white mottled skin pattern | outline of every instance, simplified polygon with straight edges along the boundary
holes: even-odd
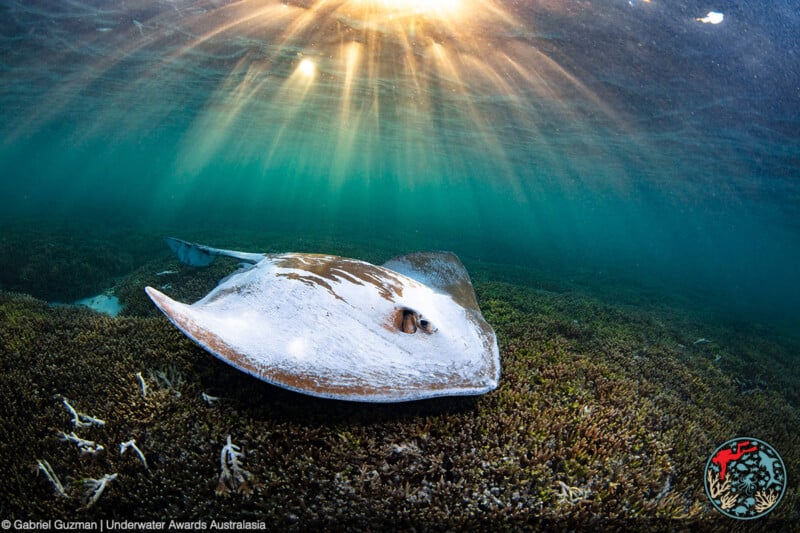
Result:
[[[477,309],[459,304],[437,283],[432,287],[390,269],[351,259],[309,254],[267,255],[250,268],[227,278],[204,298],[191,305],[182,304],[149,287],[147,292],[159,308],[186,334],[206,349],[235,366],[276,385],[321,397],[370,402],[408,401],[439,396],[481,394],[496,388],[500,372],[499,353],[494,333]],[[431,332],[404,333],[394,326],[394,317],[404,309],[416,311],[436,329]],[[238,354],[239,362],[216,351],[197,334],[197,330],[212,333]],[[312,268],[292,268],[298,261],[312,265],[344,264],[343,272],[334,270],[314,272]],[[469,284],[467,273],[458,261],[457,267],[442,265],[442,276],[452,276],[448,268],[459,268]],[[348,271],[369,273],[369,278],[348,275]],[[418,277],[426,281],[433,274],[418,272]],[[293,375],[305,384],[298,385]],[[392,286],[401,289],[387,291]]]

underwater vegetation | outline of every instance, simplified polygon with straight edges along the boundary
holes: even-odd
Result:
[[[552,292],[493,280],[480,273],[474,281],[481,309],[498,334],[503,368],[499,389],[487,395],[388,405],[362,404],[315,399],[273,387],[237,371],[198,348],[146,305],[142,285],[158,281],[179,287],[177,297],[188,300],[214,286],[226,265],[200,271],[170,263],[166,255],[134,272],[118,289],[128,314],[112,319],[77,307],[52,307],[27,295],[0,291],[0,468],[7,474],[0,488],[0,515],[8,519],[65,518],[231,519],[262,520],[275,528],[376,529],[384,525],[427,530],[504,529],[534,526],[563,529],[724,530],[740,527],[714,510],[703,492],[703,471],[710,453],[721,443],[736,435],[756,435],[779,449],[790,474],[800,471],[800,417],[797,392],[796,342],[764,336],[759,329],[708,323],[674,310],[613,305],[571,292]],[[792,481],[776,511],[747,527],[774,531],[799,519],[797,485]]]
[[[21,229],[19,222],[12,225],[0,222],[0,289],[28,293],[45,300],[66,302],[94,295],[113,286],[116,279],[128,274],[139,262],[138,258],[149,253],[153,247],[152,238],[143,239],[129,232],[122,238],[122,231],[115,235],[104,229],[99,237],[97,227],[87,224],[76,231],[75,222],[70,222],[70,229],[55,227],[51,224],[46,226],[36,219],[32,219],[26,229]]]

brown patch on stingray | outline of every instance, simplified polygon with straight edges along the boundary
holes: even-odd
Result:
[[[304,276],[293,272],[291,273],[277,273],[275,277],[284,277],[301,282],[311,287],[318,285],[324,288],[337,299],[344,301],[346,301],[334,291],[330,284],[316,276]]]
[[[396,279],[397,275],[386,269],[360,261],[335,256],[316,254],[305,254],[301,257],[290,255],[276,257],[274,263],[277,267],[289,269],[302,270],[336,283],[344,280],[361,285],[369,284],[377,288],[379,294],[388,301],[395,301],[397,297],[401,297],[403,292],[402,284]],[[323,285],[321,280],[312,282],[322,285],[332,292],[330,285]],[[302,281],[307,280],[311,282],[311,278],[304,277]]]

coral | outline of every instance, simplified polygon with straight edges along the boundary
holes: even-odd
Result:
[[[169,390],[178,397],[181,397],[180,389],[185,383],[184,377],[178,368],[174,365],[170,365],[163,369],[150,370],[149,373],[150,377],[160,386],[165,389]]]
[[[142,397],[146,399],[147,393],[147,386],[145,381],[141,373],[142,372],[137,372],[135,375],[140,385],[141,389]]]
[[[573,505],[586,499],[587,499],[591,491],[582,489],[578,487],[569,486],[565,483],[559,480],[558,482],[559,492],[556,496],[559,503],[566,503]]]
[[[228,435],[226,444],[224,445],[220,454],[220,464],[221,472],[216,491],[218,495],[225,494],[232,490],[247,494],[251,493],[248,481],[252,476],[250,472],[244,469],[240,460],[243,455],[240,451],[240,447],[232,443],[230,435]]]
[[[209,405],[213,405],[217,402],[221,400],[221,398],[220,397],[212,396],[204,392],[201,392],[201,398]]]
[[[257,516],[273,528],[378,530],[387,524],[407,530],[515,530],[527,527],[554,530],[713,530],[718,515],[702,491],[703,465],[721,440],[742,433],[765,439],[782,453],[788,472],[800,469],[800,436],[798,345],[792,341],[662,308],[622,307],[571,292],[553,292],[495,281],[473,277],[482,311],[498,333],[503,367],[499,389],[489,394],[392,405],[364,405],[315,399],[272,387],[232,368],[201,350],[143,304],[115,320],[76,308],[54,308],[29,297],[0,292],[0,464],[8,482],[0,485],[4,515],[71,520],[145,516],[155,519],[214,517],[236,520]],[[69,494],[69,478],[102,480],[110,471],[119,475],[98,501],[83,511],[75,498],[53,497],[54,484],[34,465],[43,456],[57,469]],[[147,468],[129,453],[80,454],[53,436],[55,430],[71,431],[99,443],[146,442]],[[169,268],[180,271],[169,278],[176,290],[203,294],[225,274],[189,271],[165,261],[149,263],[147,277]],[[106,425],[75,429],[58,393],[78,401],[69,405],[103,418]],[[800,496],[789,486],[769,520],[792,521]],[[248,498],[216,498],[215,489],[238,491],[234,460],[250,494]],[[753,380],[765,383],[762,392],[742,396],[734,379]],[[181,374],[180,397],[145,369],[160,369],[173,385]],[[211,391],[226,399],[210,410],[200,391]],[[379,261],[385,254],[347,250],[347,255]],[[585,497],[570,505],[570,487],[584,491]],[[726,356],[716,365],[709,350],[718,348]],[[227,435],[235,435],[247,454],[232,443],[227,451]],[[701,335],[715,340],[712,344],[692,345]],[[137,371],[142,373],[148,392],[143,394]],[[308,250],[320,250],[318,243],[304,243]],[[130,295],[139,294],[132,276]]]
[[[101,426],[105,425],[105,421],[85,414],[77,412],[69,402],[67,398],[62,397],[62,401],[65,406],[73,417],[72,423],[76,427],[89,427],[94,425]]]
[[[39,470],[43,472],[46,477],[52,484],[56,493],[60,496],[67,498],[69,496],[65,490],[61,482],[50,465],[48,461],[36,459]]]
[[[17,224],[12,231],[4,227],[0,231],[0,289],[25,292],[47,300],[66,302],[93,295],[115,285],[118,277],[126,274],[133,269],[138,257],[155,255],[161,243],[150,239],[143,239],[129,233],[123,235],[109,234],[107,229],[95,225],[69,230],[49,224],[38,218],[23,229]]]
[[[87,440],[77,436],[74,432],[67,434],[64,432],[59,432],[62,440],[75,443],[78,447],[82,454],[87,453],[93,455],[103,451],[104,449],[103,445],[98,444],[93,441]]]
[[[85,508],[89,508],[97,502],[110,482],[117,478],[118,474],[114,473],[115,474],[107,474],[98,479],[86,478],[81,481],[85,488],[84,498]]]
[[[137,446],[135,440],[132,439],[127,441],[120,444],[120,455],[123,455],[128,449],[132,449],[138,456],[144,466],[145,470],[149,471],[146,459],[144,455],[141,450]]]

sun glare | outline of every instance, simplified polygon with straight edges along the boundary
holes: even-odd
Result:
[[[116,57],[138,54],[140,48],[172,47],[167,63],[178,66],[200,61],[221,80],[192,125],[176,162],[176,175],[196,175],[220,156],[259,161],[265,169],[305,162],[304,172],[322,174],[333,183],[344,183],[361,169],[391,165],[409,171],[404,178],[413,185],[438,175],[456,175],[441,166],[461,159],[458,153],[491,153],[495,170],[514,181],[513,172],[504,169],[510,131],[521,132],[513,142],[536,137],[536,132],[557,120],[567,123],[574,112],[563,95],[576,93],[596,101],[592,91],[554,57],[552,49],[539,48],[532,20],[522,16],[520,4],[489,0],[237,0],[209,10],[197,0],[185,0],[199,7],[183,18],[169,10],[144,24],[142,28],[168,28],[159,34],[141,36],[137,25],[131,31],[130,47]],[[144,88],[161,72],[155,70],[137,83]],[[193,38],[176,42],[174,28]],[[557,110],[548,116],[539,110]]]
[[[456,14],[462,6],[463,0],[357,0],[365,9],[372,9],[392,15],[435,15],[443,18]]]
[[[311,60],[307,59],[303,59],[298,66],[298,72],[303,75],[307,77],[313,77],[316,71],[315,64]]]

